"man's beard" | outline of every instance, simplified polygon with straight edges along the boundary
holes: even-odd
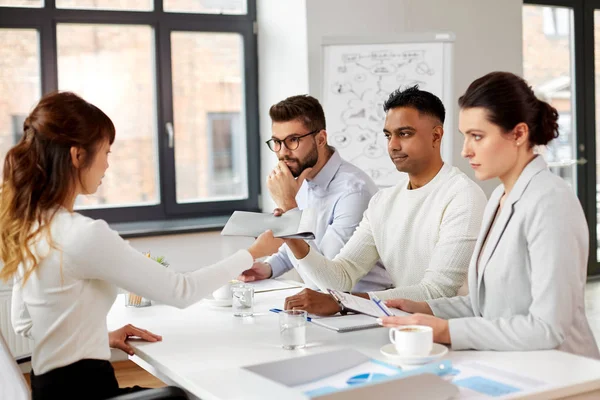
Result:
[[[318,153],[317,149],[315,145],[308,154],[303,160],[299,160],[298,158],[294,158],[286,156],[280,159],[280,161],[290,161],[295,162],[296,165],[293,167],[288,166],[293,176],[296,178],[301,175],[301,174],[305,169],[314,167],[318,160]]]

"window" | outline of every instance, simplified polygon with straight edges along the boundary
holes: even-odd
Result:
[[[118,207],[159,204],[158,181],[157,147],[156,78],[153,68],[139,69],[140,65],[152,66],[155,58],[153,44],[154,30],[148,25],[70,24],[57,24],[58,86],[59,90],[73,91],[100,108],[111,117],[117,130],[117,134],[110,158],[111,167],[107,171],[107,178],[94,195],[78,197],[77,205],[81,208],[96,208],[103,205]]]
[[[11,28],[4,28],[0,27],[0,93],[4,94],[0,98],[0,154],[3,160],[5,154],[19,139],[22,134],[23,123],[33,104],[39,99],[41,92],[40,61],[40,54],[39,50],[40,44],[39,31],[35,29]],[[0,174],[2,171],[4,163],[0,161]]]
[[[540,149],[546,158],[553,172],[565,179],[577,194],[584,210],[589,227],[590,251],[588,275],[600,275],[600,223],[600,164],[597,156],[600,152],[600,23],[600,0],[526,0],[523,9],[523,46],[524,76],[533,87],[536,94],[554,106],[559,113],[559,137],[545,149]]]
[[[218,14],[245,14],[247,5],[245,0],[164,0],[164,7],[165,11],[176,12],[203,13]]]
[[[96,194],[78,198],[76,208],[85,214],[112,222],[121,222],[226,215],[237,209],[257,211],[260,184],[259,167],[256,38],[254,31],[255,0],[58,0],[47,2],[39,0],[0,0],[0,93],[12,93],[0,100],[0,158],[20,138],[23,120],[42,94],[57,90],[73,91],[100,108],[114,121],[117,132],[106,177]]]
[[[247,187],[243,181],[245,161],[245,154],[242,150],[242,146],[234,139],[240,135],[236,133],[241,129],[239,113],[209,113],[207,130],[209,133],[209,146],[210,152],[209,171],[211,184],[209,194],[210,196],[219,197],[242,197],[246,195],[247,191]]]
[[[549,37],[564,37],[569,35],[572,17],[570,9],[558,7],[541,7],[543,16],[543,33]]]
[[[571,25],[573,11],[569,8],[532,5],[524,5],[523,12],[523,46],[524,78],[531,84],[536,95],[556,108],[559,113],[559,138],[551,142],[547,148],[541,149],[552,171],[561,176],[576,192],[577,188],[577,165],[569,163],[576,158],[575,119],[571,117],[575,110],[574,101],[574,86],[570,84],[574,79],[574,71],[572,67],[573,57],[573,38],[568,34],[570,29],[566,29],[567,35],[560,38],[556,37],[558,31],[553,31],[551,39],[549,36],[547,23],[550,15],[556,23],[556,15],[566,18],[564,22],[567,27]]]
[[[241,199],[247,196],[247,176],[245,160],[237,166],[237,170],[230,169],[228,174],[224,172],[225,168],[214,168],[214,162],[224,162],[226,151],[232,158],[232,147],[245,148],[246,144],[243,125],[245,109],[243,100],[242,73],[244,66],[242,47],[243,43],[241,35],[226,33],[210,33],[179,31],[171,34],[172,52],[175,154],[177,194],[177,203],[202,202],[224,197],[219,193],[215,193],[215,188],[221,188],[221,192],[227,188],[230,199]],[[243,159],[245,152],[236,156]],[[234,172],[237,183],[233,186]]]

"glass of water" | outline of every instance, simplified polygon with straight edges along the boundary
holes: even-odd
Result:
[[[236,285],[231,288],[232,294],[232,307],[234,316],[242,317],[253,316],[253,311],[254,288],[250,286],[244,285]]]
[[[306,344],[306,332],[307,312],[302,310],[287,310],[279,312],[279,324],[282,343],[282,348],[289,350],[304,348]]]

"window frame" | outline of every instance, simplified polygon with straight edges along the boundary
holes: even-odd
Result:
[[[256,24],[256,0],[247,0],[247,14],[241,15],[201,14],[163,11],[163,0],[154,0],[154,11],[144,11],[62,9],[56,8],[56,0],[46,0],[43,8],[0,7],[0,28],[25,28],[39,30],[40,48],[41,93],[45,94],[58,89],[58,70],[56,25],[63,23],[126,25],[146,25],[154,29],[156,85],[156,96],[155,113],[157,128],[157,158],[159,204],[155,205],[98,208],[77,210],[81,214],[97,219],[103,219],[110,223],[120,223],[210,217],[228,215],[237,210],[258,211],[260,190],[260,144],[258,113],[258,74]],[[246,136],[248,197],[242,200],[200,202],[196,203],[176,203],[175,147],[169,148],[165,123],[173,120],[170,31],[185,31],[235,33],[241,35],[243,43],[244,77],[244,100]]]

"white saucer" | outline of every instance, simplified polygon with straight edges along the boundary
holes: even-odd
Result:
[[[205,304],[216,307],[231,307],[232,305],[232,299],[222,299],[206,298],[201,301]]]
[[[448,348],[442,344],[433,343],[432,349],[429,355],[423,356],[406,356],[398,354],[395,347],[393,343],[390,343],[381,347],[380,352],[391,359],[396,363],[400,364],[411,365],[425,364],[434,361],[434,360],[442,357],[448,353]]]

